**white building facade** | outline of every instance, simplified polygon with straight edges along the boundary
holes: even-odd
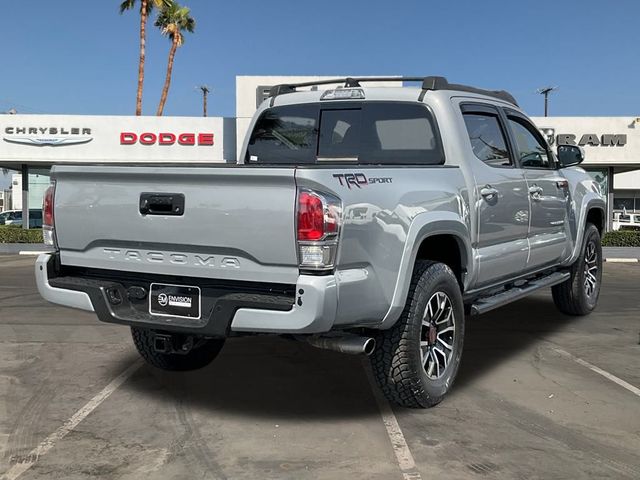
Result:
[[[340,77],[301,76],[238,76],[236,80],[236,118],[209,117],[92,116],[44,115],[0,115],[0,167],[21,172],[12,178],[11,195],[4,195],[2,209],[26,209],[24,201],[32,208],[40,208],[44,190],[49,182],[48,173],[52,165],[82,163],[131,164],[151,163],[155,164],[186,163],[190,164],[235,163],[254,113],[273,85],[315,81]],[[552,144],[570,143],[582,146],[587,154],[583,165],[600,184],[607,194],[609,218],[617,211],[640,212],[640,118],[628,117],[534,117],[533,119]],[[402,85],[399,81],[381,84],[388,86]],[[8,205],[7,196],[12,196],[12,205]],[[332,85],[318,86],[325,90]]]
[[[20,172],[11,176],[11,206],[4,205],[4,209],[22,209],[26,225],[28,208],[41,208],[43,194],[50,182],[49,173],[52,164],[130,164],[151,163],[155,164],[196,163],[206,164],[213,163],[236,162],[236,140],[235,119],[218,117],[77,116],[69,115],[0,115],[0,167]]]

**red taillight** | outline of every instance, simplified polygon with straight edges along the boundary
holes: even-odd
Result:
[[[341,199],[331,194],[303,189],[299,189],[298,194],[297,217],[297,231],[299,266],[301,270],[324,271],[331,271],[335,265],[342,212]]]
[[[297,236],[298,240],[305,240],[310,241],[319,240],[325,235],[325,219],[323,202],[321,198],[308,192],[302,191],[298,197],[298,217]]]
[[[45,192],[43,200],[43,226],[54,227],[54,199],[55,185],[50,185]]]

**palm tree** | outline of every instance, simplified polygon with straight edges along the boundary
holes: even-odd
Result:
[[[148,16],[154,7],[160,8],[169,4],[169,0],[140,0],[140,37],[139,56],[138,79],[136,103],[136,115],[139,116],[142,114],[142,98],[144,77],[145,57],[146,25]],[[124,0],[120,5],[120,12],[122,15],[125,11],[132,10],[135,6],[137,0]]]
[[[155,24],[156,27],[160,28],[162,35],[168,36],[172,43],[169,53],[166,76],[159,105],[157,111],[157,116],[162,116],[170,85],[175,54],[177,50],[184,42],[184,37],[183,32],[193,32],[195,28],[195,20],[191,17],[189,8],[179,5],[176,1],[170,0],[168,5],[163,8],[158,15]]]

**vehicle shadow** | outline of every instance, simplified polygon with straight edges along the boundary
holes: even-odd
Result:
[[[461,365],[456,382],[457,390],[481,380],[483,374],[487,373],[510,358],[528,347],[552,337],[554,333],[565,328],[578,321],[581,317],[566,316],[557,310],[549,293],[545,292],[524,299],[474,318],[467,318],[466,329],[465,348]]]
[[[137,394],[153,397],[169,397],[192,408],[252,417],[277,418],[303,418],[308,421],[323,421],[329,419],[368,417],[379,414],[363,369],[362,358],[316,349],[306,344],[270,336],[229,339],[220,354],[211,365],[201,370],[189,372],[166,372],[147,366],[122,387],[135,390]]]
[[[274,337],[263,336],[238,338],[228,340],[219,357],[209,366],[201,370],[190,372],[167,372],[146,366],[121,388],[130,389],[154,399],[168,397],[194,408],[252,417],[302,418],[312,421],[379,415],[363,365],[363,357],[355,357],[316,349],[306,344]],[[465,387],[481,380],[481,376],[529,346],[551,336],[554,332],[566,327],[579,318],[565,316],[557,311],[549,295],[536,295],[468,321],[463,360],[452,395],[463,394]]]

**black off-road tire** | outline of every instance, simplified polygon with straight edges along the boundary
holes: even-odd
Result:
[[[571,268],[571,275],[569,279],[562,283],[552,287],[552,296],[555,304],[559,311],[567,315],[582,316],[591,313],[597,305],[602,279],[602,251],[600,235],[596,226],[587,222],[581,248],[580,255]],[[595,288],[591,295],[588,294],[586,282],[587,270],[595,265],[597,269],[595,272],[596,282]],[[594,249],[596,257],[594,262],[589,262],[590,248]]]
[[[185,354],[165,353],[158,352],[154,349],[153,340],[153,330],[131,327],[132,336],[135,347],[146,362],[153,366],[164,370],[173,371],[186,371],[199,369],[204,367],[211,363],[221,350],[224,344],[224,339],[208,339],[198,344],[189,352]]]
[[[439,403],[452,386],[460,364],[464,340],[465,317],[461,290],[453,272],[446,264],[429,261],[417,261],[415,267],[405,307],[399,319],[391,329],[380,332],[377,337],[377,347],[370,358],[373,372],[379,386],[388,400],[400,406],[414,408],[429,408]],[[451,356],[441,376],[435,379],[429,377],[423,363],[421,348],[421,342],[424,338],[423,316],[427,310],[427,303],[434,297],[439,292],[444,293],[449,298],[454,321]],[[438,345],[437,339],[434,345]]]

